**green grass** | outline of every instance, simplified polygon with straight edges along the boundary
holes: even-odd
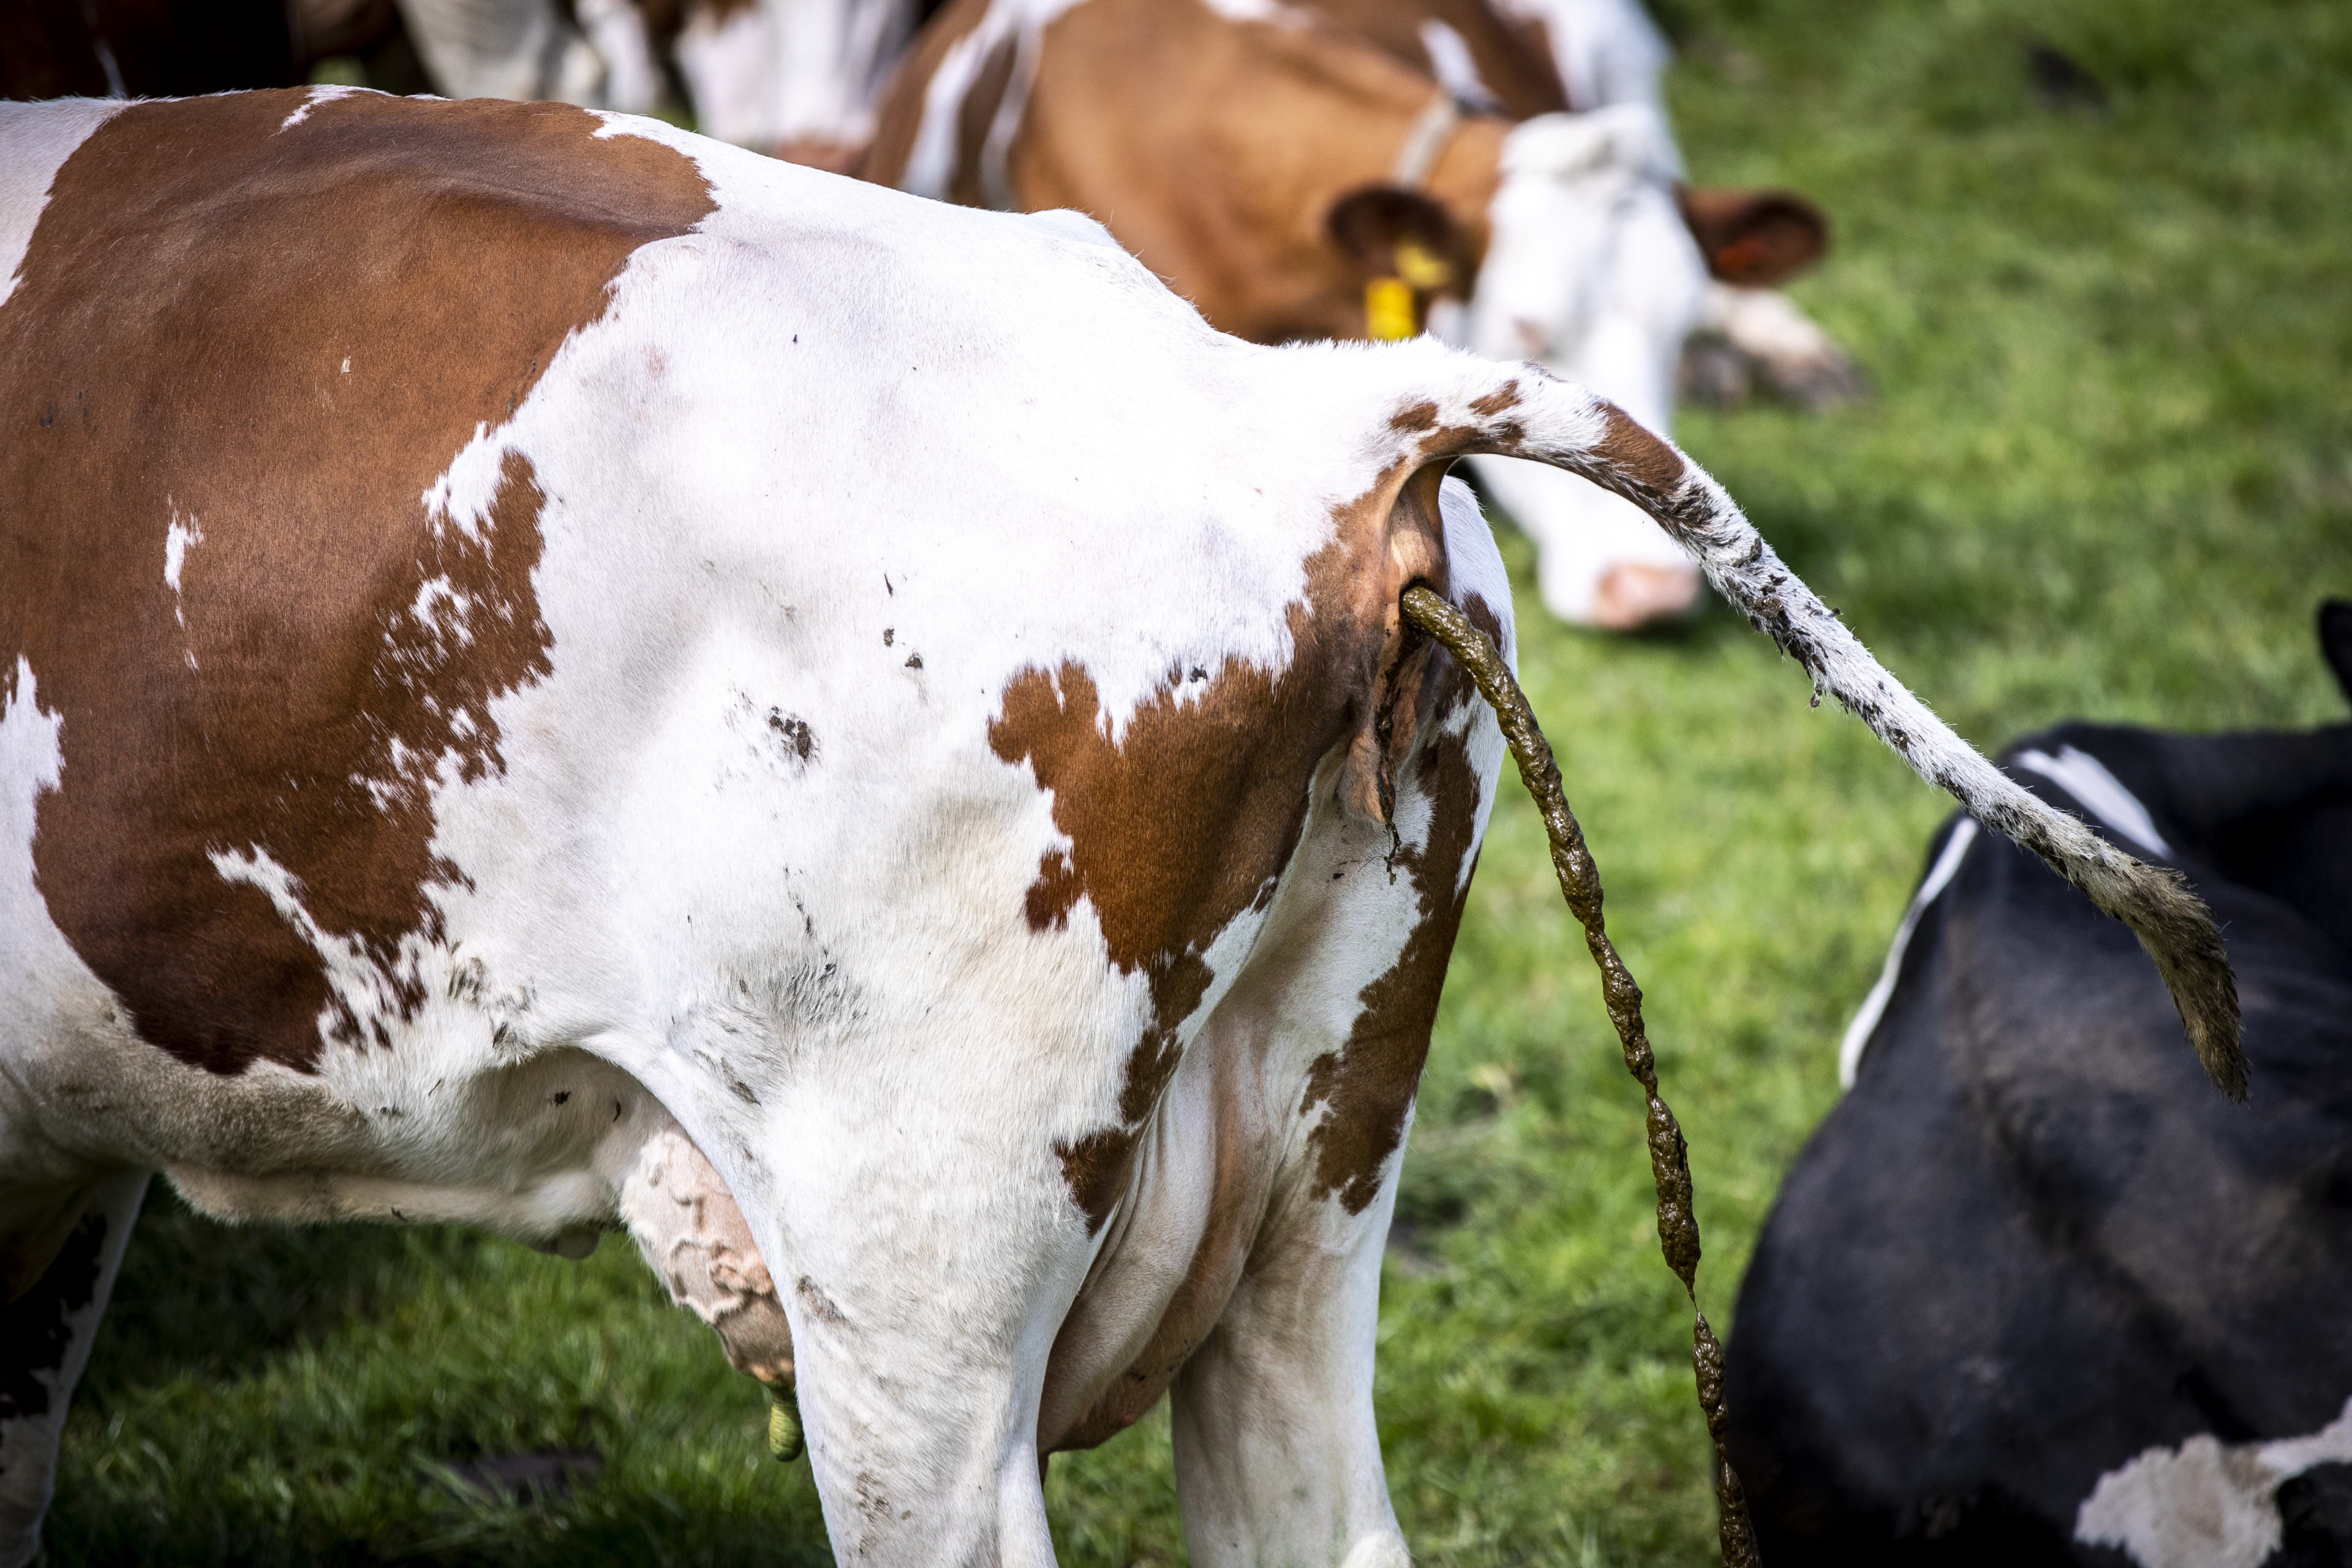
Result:
[[[1802,189],[1835,215],[1837,250],[1797,294],[1863,362],[1880,391],[1870,406],[1812,419],[1771,408],[1686,416],[1680,432],[1795,564],[1920,692],[1982,744],[2076,713],[2191,727],[2313,721],[2341,713],[2309,630],[2319,595],[2352,593],[2352,8],[2330,3],[2200,8],[2142,0],[1864,5],[1843,0],[1680,0],[1675,105],[1696,177]],[[763,1458],[761,1402],[619,1244],[576,1266],[459,1234],[222,1232],[159,1200],[142,1228],[68,1439],[51,1563],[803,1563],[826,1557],[808,1471]],[[1412,1237],[1386,1279],[1379,1400],[1396,1505],[1424,1562],[1695,1564],[1712,1548],[1684,1308],[1656,1252],[1636,1107],[1523,795],[1507,785],[1454,963],[1399,1203]],[[1834,1096],[1833,1040],[1871,977],[1942,804],[1843,716],[1807,709],[1803,680],[1723,611],[1676,638],[1607,643],[1549,626],[1522,599],[1525,671],[1607,879],[1615,936],[1646,989],[1666,1092],[1688,1128],[1707,1245],[1702,1293],[1719,1325],[1780,1173]],[[1181,1559],[1163,1416],[1099,1449],[1057,1459],[1048,1491],[1066,1562]],[[537,1509],[463,1501],[431,1469],[481,1453],[593,1446],[608,1466],[569,1500]],[[2042,108],[2021,59],[2034,35],[2063,47],[2107,82],[2105,116]]]

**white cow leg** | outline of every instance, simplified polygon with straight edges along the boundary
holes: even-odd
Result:
[[[839,1562],[1050,1568],[1055,1561],[1046,1518],[1034,1436],[1038,1373],[1004,1354],[1003,1326],[958,1318],[957,1292],[937,1280],[908,1278],[896,1292],[837,1294],[804,1276],[793,1288],[797,1384],[809,1455],[834,1551]],[[1035,1348],[1040,1367],[1049,1339]]]
[[[1410,1560],[1388,1497],[1371,1398],[1381,1255],[1393,1197],[1393,1173],[1363,1214],[1349,1215],[1336,1196],[1310,1197],[1304,1179],[1297,1181],[1211,1335],[1192,1356],[1171,1391],[1180,1506],[1191,1560],[1203,1568],[1276,1563],[1345,1564],[1345,1568],[1402,1568]]]
[[[79,1214],[42,1276],[0,1310],[0,1568],[18,1568],[30,1562],[38,1548],[41,1525],[54,1486],[58,1450],[72,1392],[85,1368],[148,1182],[147,1172],[110,1176],[88,1193]]]
[[[762,1250],[778,1259],[773,1280],[789,1317],[800,1413],[833,1548],[839,1562],[1049,1568],[1055,1563],[1036,1451],[1037,1412],[1048,1354],[1089,1259],[1086,1234],[1057,1163],[1007,1156],[993,1118],[971,1118],[980,1128],[957,1130],[948,1119],[970,1104],[922,1106],[903,1095],[888,1105],[889,1123],[873,1121],[799,1164],[781,1203],[791,1236]],[[1017,1121],[1009,1131],[1033,1151],[1036,1142]],[[818,1121],[835,1129],[852,1118],[828,1112]]]

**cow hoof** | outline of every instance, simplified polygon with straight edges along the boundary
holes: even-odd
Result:
[[[1606,569],[1599,581],[1591,624],[1601,629],[1618,632],[1635,631],[1687,615],[1697,603],[1703,581],[1697,568],[1685,564],[1661,565],[1622,563]]]

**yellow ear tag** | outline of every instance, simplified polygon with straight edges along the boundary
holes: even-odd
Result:
[[[1412,240],[1407,239],[1397,243],[1394,254],[1396,267],[1402,279],[1415,289],[1433,291],[1447,287],[1453,281],[1454,268],[1445,259]]]
[[[1365,306],[1368,335],[1377,341],[1398,341],[1418,336],[1419,329],[1412,289],[1401,278],[1389,277],[1371,279],[1365,287]]]

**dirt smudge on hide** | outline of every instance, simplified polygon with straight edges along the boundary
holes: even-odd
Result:
[[[504,771],[493,700],[548,675],[550,641],[533,591],[544,491],[528,461],[507,455],[485,520],[429,510],[425,496],[478,431],[509,419],[571,334],[604,316],[611,286],[638,246],[686,232],[713,209],[707,184],[684,156],[564,105],[422,102],[361,95],[315,104],[294,130],[279,125],[309,95],[297,91],[133,104],[106,121],[60,168],[0,322],[0,489],[20,503],[0,540],[0,670],[28,661],[42,708],[61,717],[62,782],[39,800],[34,860],[50,916],[150,1041],[191,1065],[230,1075],[262,1058],[309,1071],[328,1037],[385,1042],[384,1017],[412,1016],[425,995],[403,948],[439,938],[434,888],[463,884],[464,871],[434,853],[430,792],[443,771],[471,781]],[[318,942],[359,960],[358,997],[331,984]],[[257,881],[274,882],[299,910],[287,915]],[[244,864],[236,880],[215,870],[215,855]],[[53,404],[75,418],[36,421]]]

